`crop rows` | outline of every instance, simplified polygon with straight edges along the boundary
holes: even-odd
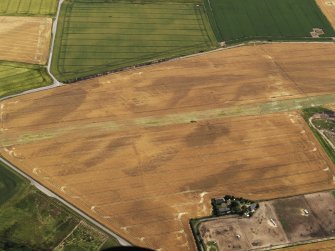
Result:
[[[92,3],[77,1],[64,4],[61,16],[59,32],[56,40],[55,56],[53,62],[53,71],[59,78],[67,80],[117,69],[156,60],[184,55],[216,47],[216,42],[205,14],[203,6],[190,3],[149,3],[139,4],[122,1],[103,3]]]
[[[45,68],[41,66],[25,64],[4,62],[0,62],[0,97],[4,97],[28,90],[44,86],[51,84],[52,81],[48,75]]]
[[[0,14],[3,15],[43,15],[51,16],[55,14],[57,9],[58,0],[1,0],[0,3]]]
[[[283,0],[279,1],[275,0],[205,0],[206,5],[212,26],[218,40],[230,43],[256,39],[259,40],[308,40],[312,39],[310,32],[315,28],[322,28],[325,34],[320,36],[322,40],[335,36],[335,32],[326,18],[320,10],[314,0]]]

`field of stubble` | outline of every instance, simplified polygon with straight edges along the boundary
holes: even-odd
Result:
[[[2,16],[0,19],[0,60],[22,62],[34,64],[46,64],[48,57],[50,44],[51,34],[52,19],[43,17],[12,17]]]
[[[267,45],[236,48],[161,64],[85,81],[56,89],[15,98],[1,103],[1,154],[23,170],[133,243],[161,250],[186,250],[194,248],[193,240],[188,224],[188,219],[210,214],[210,198],[227,193],[231,193],[252,199],[267,199],[317,191],[334,187],[334,167],[297,112],[289,112],[249,116],[206,119],[202,116],[217,108],[282,100],[330,93],[335,90],[334,61],[331,56],[335,54],[334,44],[307,44],[303,47],[299,44],[271,44]],[[188,122],[174,121],[175,115],[182,114],[189,118]]]

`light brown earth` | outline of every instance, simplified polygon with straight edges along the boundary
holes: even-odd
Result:
[[[274,208],[278,218],[281,223],[289,241],[293,243],[297,242],[306,241],[313,239],[320,239],[325,238],[325,231],[322,225],[320,225],[317,218],[318,214],[315,212],[314,214],[303,196],[298,196],[300,197],[295,197],[276,200],[273,203]],[[310,212],[307,216],[303,210],[305,209]],[[314,203],[318,203],[318,201],[314,201]]]
[[[320,8],[331,24],[332,24],[333,28],[335,28],[335,0],[316,0],[317,3]]]
[[[335,219],[334,215],[335,209],[335,199],[329,191],[323,192],[272,200],[259,203],[260,207],[251,218],[244,218],[236,216],[221,217],[205,221],[199,224],[199,228],[200,234],[205,244],[214,241],[220,251],[226,251],[233,250],[237,251],[252,250],[266,250],[291,245],[297,245],[303,242],[315,242],[335,237]],[[303,210],[307,210],[307,213]]]
[[[309,244],[305,245],[301,245],[293,247],[285,248],[284,248],[277,251],[334,251],[335,249],[335,240],[329,240],[331,241],[326,241]]]
[[[269,45],[241,47],[165,63],[154,66],[102,77],[63,87],[10,99],[1,103],[1,154],[16,165],[135,244],[162,250],[191,250],[195,248],[188,223],[189,218],[210,215],[210,198],[229,193],[253,199],[265,199],[311,192],[334,187],[333,175],[334,167],[312,135],[303,119],[295,112],[256,116],[230,117],[208,120],[203,117],[215,108],[230,107],[248,103],[253,104],[269,101],[329,93],[335,90],[335,44],[273,44]],[[181,122],[174,117],[181,114],[188,119]],[[201,112],[196,117],[194,111]]]
[[[215,241],[220,250],[224,251],[235,250],[241,251],[261,248],[267,248],[271,245],[275,245],[288,243],[288,241],[282,227],[278,222],[277,217],[271,204],[266,202],[260,204],[260,208],[256,212],[251,218],[234,217],[228,218],[224,217],[202,223],[199,228],[203,240],[206,244],[210,241]],[[272,219],[279,224],[274,226],[269,219]]]
[[[306,201],[311,209],[315,212],[317,212],[317,218],[319,223],[330,236],[335,236],[335,200],[331,193],[316,193],[318,194],[313,194],[305,195],[305,197]]]
[[[11,61],[15,61],[36,64],[46,64],[48,57],[50,44],[51,34],[52,19],[43,17],[18,17],[2,16],[0,19],[0,60]]]

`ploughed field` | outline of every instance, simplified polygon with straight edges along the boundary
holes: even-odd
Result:
[[[46,64],[48,57],[50,44],[52,20],[51,18],[39,17],[14,17],[0,16],[0,60],[13,61],[37,64]]]
[[[55,44],[54,55],[52,65],[52,71],[59,80],[72,83],[76,79],[148,62],[190,54],[215,48],[217,43],[209,23],[201,0],[184,0],[162,1],[138,0],[134,1],[126,0],[91,1],[81,0],[71,0],[63,2],[62,6]]]
[[[195,249],[187,219],[210,215],[210,198],[233,192],[237,195],[253,199],[267,199],[317,191],[334,187],[334,167],[300,115],[296,112],[276,113],[250,116],[215,118],[208,119],[205,115],[217,108],[237,107],[242,104],[255,105],[261,103],[324,94],[334,91],[335,44],[272,44],[236,48],[183,59],[89,80],[55,89],[6,100],[1,103],[1,154],[23,170],[59,194],[135,244],[163,250],[182,250]],[[175,118],[179,115],[189,119],[181,121]]]

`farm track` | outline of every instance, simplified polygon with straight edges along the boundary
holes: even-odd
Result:
[[[50,89],[64,85],[62,83],[58,81],[52,73],[50,69],[51,69],[51,64],[54,50],[54,46],[56,34],[57,33],[58,21],[60,13],[61,6],[64,1],[65,0],[59,0],[56,16],[52,26],[52,34],[51,45],[48,59],[47,70],[49,74],[53,80],[53,85],[49,86],[48,90],[49,89]],[[32,90],[32,92],[40,91],[42,90]],[[44,88],[43,90],[45,90]]]
[[[294,112],[283,112],[307,106],[317,105],[320,100],[324,103],[331,103],[334,97],[326,94],[334,91],[333,60],[334,44],[297,44],[293,43],[241,47],[182,59],[80,82],[76,84],[2,101],[2,129],[4,137],[1,143],[8,149],[2,155],[56,193],[135,244],[157,248],[181,250],[193,249],[192,238],[188,228],[187,218],[209,214],[209,198],[232,190],[240,195],[257,198],[269,198],[327,189],[334,186],[332,182],[334,168],[299,115]],[[250,183],[254,186],[249,189],[240,185]]]

